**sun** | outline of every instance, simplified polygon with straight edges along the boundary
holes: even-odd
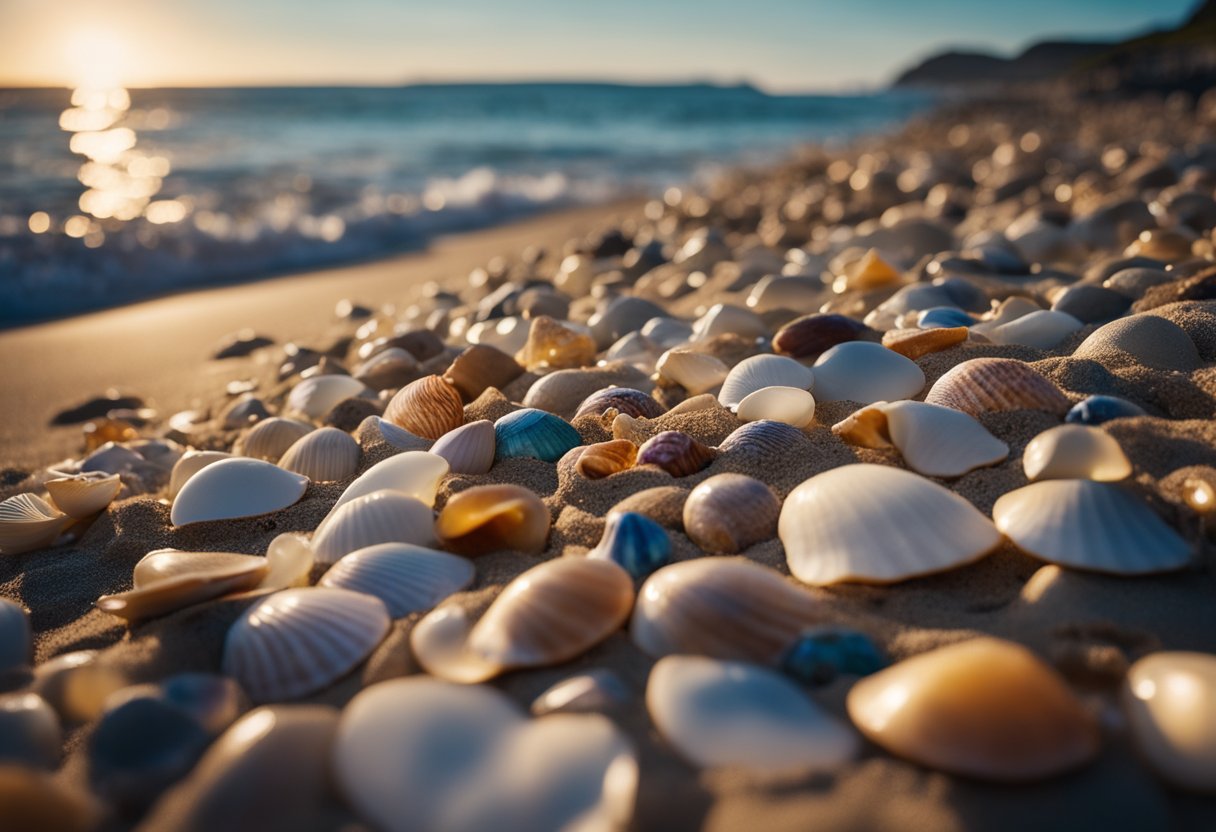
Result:
[[[71,76],[71,83],[77,88],[107,89],[121,86],[129,81],[131,53],[127,43],[119,34],[109,29],[93,26],[86,26],[70,32],[64,40],[65,66]]]

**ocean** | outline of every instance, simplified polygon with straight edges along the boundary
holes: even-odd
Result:
[[[359,260],[421,247],[434,235],[488,226],[529,214],[634,195],[659,195],[669,186],[701,180],[723,166],[775,162],[800,143],[842,139],[890,127],[929,105],[926,96],[892,91],[867,95],[770,95],[748,86],[647,86],[535,83],[316,88],[0,90],[0,326],[56,318],[180,290]]]

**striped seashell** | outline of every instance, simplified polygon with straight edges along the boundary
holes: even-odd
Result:
[[[970,335],[967,326],[959,327],[937,327],[921,329],[890,330],[883,335],[881,344],[885,347],[910,359],[914,360],[929,354],[949,349],[966,341]]]
[[[178,460],[172,469],[168,491],[168,499],[173,500],[187,481],[205,467],[221,460],[231,458],[233,454],[217,451],[187,451]]]
[[[385,543],[357,550],[344,557],[324,575],[318,585],[322,587],[333,587],[360,592],[377,597],[384,603],[391,617],[396,618],[431,609],[452,594],[469,586],[475,577],[475,567],[467,559],[432,549],[405,543]]]
[[[639,450],[633,442],[625,439],[615,439],[584,447],[575,464],[575,470],[588,479],[601,479],[631,468],[635,464]]]
[[[749,421],[770,420],[785,423],[797,428],[805,427],[813,421],[816,403],[812,393],[799,388],[782,386],[772,386],[763,388],[747,395],[737,406],[736,414],[740,420]]]
[[[495,423],[496,460],[518,457],[536,458],[548,462],[555,462],[571,449],[582,444],[581,436],[573,426],[558,416],[535,408],[525,408],[502,416]]]
[[[1026,409],[1040,410],[1063,416],[1070,407],[1070,402],[1062,391],[1024,362],[1013,359],[987,357],[968,360],[957,365],[940,377],[932,386],[924,399],[926,403],[950,407],[976,417],[984,413]]]
[[[664,407],[650,395],[639,390],[619,387],[611,387],[596,392],[584,399],[575,412],[574,418],[589,414],[601,416],[611,409],[638,418],[656,418],[665,412]]]
[[[718,394],[718,402],[734,411],[747,396],[759,390],[771,387],[791,387],[804,390],[811,390],[816,380],[811,369],[788,357],[769,354],[762,354],[746,358],[731,369]]]
[[[1216,656],[1204,653],[1184,651],[1163,651],[1153,653],[1135,662],[1129,669],[1122,688],[1122,699],[1130,735],[1138,752],[1158,774],[1175,786],[1195,792],[1211,794],[1216,791],[1216,720],[1212,720],[1212,703],[1216,701]]]
[[[681,431],[663,431],[647,440],[639,449],[636,464],[641,465],[652,464],[661,468],[674,477],[688,476],[701,470],[711,463],[717,452]]]
[[[371,392],[363,383],[346,375],[320,375],[300,381],[289,393],[285,405],[287,412],[300,415],[310,420],[319,420],[331,411],[337,404],[346,399],[365,395]]]
[[[308,485],[308,479],[261,460],[239,457],[216,462],[204,468],[188,480],[174,500],[170,513],[171,521],[176,527],[193,523],[250,517],[277,511],[292,505],[302,497]]]
[[[657,374],[667,380],[685,388],[690,395],[696,395],[713,389],[721,385],[729,374],[730,368],[717,357],[681,348],[673,348],[662,354],[655,365]]]
[[[509,484],[473,486],[452,496],[442,510],[434,525],[436,535],[445,547],[459,553],[476,557],[493,551],[512,550],[535,554],[544,550],[548,537],[551,520],[549,511],[537,495],[525,487]]]
[[[271,417],[258,423],[248,430],[234,446],[234,454],[273,462],[277,462],[294,443],[315,429],[311,424],[282,417]]]
[[[33,657],[32,634],[29,621],[29,613],[24,607],[7,598],[0,597],[0,674],[30,665]]]
[[[448,461],[451,473],[460,474],[483,474],[489,471],[493,465],[495,457],[496,441],[493,422],[484,419],[468,423],[444,435],[431,448],[431,453]]]
[[[253,702],[260,703],[296,699],[328,687],[366,659],[388,632],[391,622],[383,603],[374,597],[341,589],[302,588],[286,590],[272,594],[245,612],[229,629],[224,646],[222,665],[224,675],[235,678]]]
[[[463,402],[458,391],[439,376],[431,375],[417,380],[398,391],[389,402],[383,415],[386,420],[420,437],[434,440],[464,424]]]
[[[710,477],[693,489],[683,507],[683,523],[686,533],[693,542],[706,551],[716,554],[734,554],[744,550],[756,543],[771,539],[776,535],[777,520],[781,509],[781,503],[769,487],[759,480],[738,473],[726,473]]]
[[[331,427],[323,427],[306,435],[292,445],[278,462],[280,467],[302,475],[313,481],[328,482],[348,479],[356,473],[361,455],[361,450],[357,442],[348,434],[341,430]]]
[[[439,485],[449,470],[447,460],[435,454],[423,451],[408,451],[385,459],[368,469],[347,487],[328,514],[317,527],[316,531],[319,535],[337,511],[351,501],[384,490],[391,491],[417,499],[428,507],[433,506]]]
[[[862,341],[852,341],[840,344],[823,353],[815,362],[815,394],[818,401],[827,402],[846,400],[866,404],[878,401],[892,401],[912,398],[921,392],[925,383],[924,373],[915,362],[879,344]]]
[[[317,564],[333,564],[351,552],[381,543],[409,543],[426,547],[434,541],[433,511],[426,503],[398,491],[379,490],[344,503],[331,514],[315,534],[311,545]]]
[[[123,486],[118,474],[109,475],[99,472],[82,473],[47,480],[44,484],[55,506],[73,519],[84,519],[102,511],[116,498]]]
[[[1050,479],[1087,479],[1099,481],[1116,481],[1125,479],[1132,474],[1132,466],[1119,444],[1110,434],[1098,428],[1075,424],[1065,424],[1050,429],[1035,436],[1027,446],[1023,454],[1023,470],[1030,481]]]
[[[603,534],[597,546],[588,553],[587,557],[612,561],[623,568],[635,579],[641,579],[670,562],[672,546],[669,535],[663,527],[645,515],[633,512],[612,511],[608,514]]]
[[[474,625],[462,607],[452,605],[441,607],[419,621],[409,636],[414,655],[428,673],[450,681],[469,685],[485,681],[511,669],[553,666],[577,657],[619,629],[628,616],[634,600],[633,581],[622,567],[604,560],[583,558],[557,558],[531,568],[509,584]]]
[[[770,420],[760,420],[745,424],[731,432],[718,446],[719,452],[725,453],[755,455],[775,458],[784,457],[807,442],[807,437],[798,429],[787,424]]]
[[[19,554],[51,545],[72,521],[69,517],[40,497],[29,493],[22,493],[0,502],[0,554]]]

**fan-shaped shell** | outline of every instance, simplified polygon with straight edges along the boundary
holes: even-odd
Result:
[[[776,458],[785,455],[806,442],[806,436],[798,429],[784,423],[767,420],[761,420],[742,425],[734,430],[720,443],[718,450],[723,453],[733,453],[768,456]]]
[[[665,379],[681,386],[691,395],[702,393],[713,389],[723,383],[731,370],[726,364],[714,356],[685,349],[673,348],[662,354],[656,363],[656,372]]]
[[[1132,466],[1116,440],[1106,432],[1098,428],[1075,424],[1067,424],[1052,428],[1035,436],[1027,446],[1023,454],[1023,468],[1028,479],[1032,481],[1050,479],[1090,479],[1100,481],[1115,481],[1124,479],[1132,474]]]
[[[514,457],[530,457],[549,462],[555,462],[571,449],[582,443],[581,437],[574,427],[558,416],[535,408],[525,408],[502,416],[495,423],[496,456],[498,460]]]
[[[379,490],[344,503],[329,516],[313,537],[312,546],[316,562],[322,564],[333,564],[351,552],[381,543],[409,543],[426,547],[434,541],[433,512],[429,506],[416,498],[397,491]]]
[[[280,467],[302,475],[313,481],[326,482],[348,479],[354,475],[358,467],[361,451],[357,442],[348,434],[341,430],[331,427],[323,427],[304,436],[291,446],[278,462]]]
[[[123,485],[118,474],[107,475],[100,472],[83,473],[46,480],[45,486],[55,506],[72,518],[79,519],[87,518],[105,509],[118,494]]]
[[[26,493],[13,496],[0,503],[0,554],[20,554],[50,545],[71,522],[70,518],[37,495]]]
[[[32,637],[28,613],[24,607],[6,598],[0,598],[0,674],[30,664],[32,659]]]
[[[659,524],[645,515],[628,511],[612,511],[607,516],[603,534],[597,546],[588,553],[588,557],[612,561],[622,567],[635,579],[641,579],[670,562],[671,542],[667,531]]]
[[[1082,322],[1067,313],[1054,310],[1037,310],[1009,322],[988,330],[986,335],[993,343],[1008,345],[1020,345],[1043,349],[1052,349],[1083,326]]]
[[[383,603],[374,597],[341,589],[304,588],[285,590],[272,594],[245,612],[230,628],[225,641],[222,664],[224,674],[235,678],[254,702],[260,703],[300,698],[329,686],[367,658],[387,633],[391,622]]]
[[[821,402],[848,400],[866,404],[878,401],[892,401],[911,398],[919,394],[925,384],[925,377],[919,366],[906,357],[875,343],[862,341],[851,341],[836,345],[822,354],[814,364],[816,399]]]
[[[817,586],[851,581],[890,583],[946,570],[977,560],[997,546],[1001,537],[992,523],[964,498],[927,479],[896,467],[856,463],[827,471],[804,482],[788,495],[781,512],[778,529],[792,574],[800,580]]]
[[[575,658],[619,629],[628,616],[634,599],[632,578],[619,565],[605,560],[569,557],[547,561],[531,569],[507,585],[476,624],[472,624],[463,608],[449,605],[433,611],[419,621],[411,633],[411,646],[420,664],[432,675],[466,684],[482,682],[510,669],[550,666]]]
[[[234,449],[237,454],[276,463],[290,447],[301,438],[315,429],[311,424],[282,417],[273,417],[263,420],[250,428],[236,444]]]
[[[740,552],[754,544],[774,538],[781,504],[777,497],[765,483],[748,476],[735,473],[726,473],[712,476],[693,489],[683,507],[683,522],[685,530],[692,541],[706,551],[717,554],[732,554]]]
[[[1087,480],[1045,480],[1007,493],[996,501],[992,512],[997,528],[1024,551],[1049,562],[1076,568],[1116,574],[1145,574],[1180,569],[1188,564],[1192,555],[1191,547],[1144,502],[1119,485]]]
[[[387,490],[414,498],[428,506],[433,506],[440,482],[449,472],[448,460],[435,454],[422,451],[408,451],[387,458],[368,469],[347,487],[316,530],[319,535],[341,507],[352,501],[379,491]]]
[[[924,402],[953,408],[977,417],[985,412],[1008,411],[1025,409],[1040,410],[1059,415],[1066,413],[1070,406],[1069,400],[1054,384],[1023,362],[1013,359],[987,357],[968,360],[957,365],[945,373],[933,384],[925,398]]]
[[[1177,786],[1199,792],[1216,793],[1216,656],[1198,652],[1154,652],[1137,661],[1128,671],[1122,697],[1131,735],[1139,752],[1161,776]]]
[[[190,478],[209,465],[220,460],[231,458],[233,455],[226,452],[214,451],[187,451],[178,460],[172,469],[168,491],[169,500],[175,499],[182,487]]]
[[[638,448],[632,441],[625,439],[615,439],[609,441],[593,444],[582,449],[575,465],[576,472],[589,479],[600,479],[633,467],[638,456]]]
[[[1150,314],[1137,314],[1111,321],[1091,333],[1073,352],[1074,357],[1101,361],[1113,351],[1126,354],[1142,365],[1156,369],[1188,372],[1200,366],[1201,360],[1194,343],[1186,331],[1170,320]]]
[[[390,615],[395,618],[430,609],[452,594],[467,587],[475,578],[475,568],[467,559],[436,550],[404,543],[385,543],[357,550],[344,557],[323,576],[318,586],[346,589],[375,596],[384,603]]]
[[[418,436],[434,440],[464,424],[463,402],[459,392],[439,376],[429,375],[412,382],[394,395],[385,409],[384,419]]]
[[[652,464],[661,468],[674,477],[688,476],[701,470],[711,463],[715,455],[715,450],[706,446],[687,434],[677,431],[663,431],[650,438],[639,447],[636,465]]]
[[[327,414],[340,402],[370,392],[363,383],[349,376],[332,374],[315,376],[299,382],[289,393],[285,407],[288,412],[299,414],[311,420],[319,420]]]
[[[302,497],[308,485],[308,479],[267,462],[251,458],[236,457],[216,462],[204,468],[188,480],[179,493],[171,508],[171,521],[177,527],[199,522],[250,517],[277,511],[292,505]]]
[[[718,399],[721,404],[733,410],[749,395],[765,388],[774,387],[789,387],[805,390],[811,389],[816,379],[811,369],[788,357],[770,354],[750,356],[733,367],[722,384]]]
[[[468,423],[449,432],[435,442],[430,452],[447,460],[453,474],[483,474],[489,471],[494,462],[496,445],[494,425],[491,421],[483,419]]]
[[[611,387],[596,392],[587,397],[579,406],[575,413],[574,418],[589,414],[600,416],[610,409],[639,418],[656,418],[665,412],[665,408],[650,395],[639,390],[620,387]]]
[[[811,393],[800,388],[780,386],[773,386],[760,389],[747,395],[736,408],[736,414],[740,420],[747,421],[770,420],[785,423],[797,428],[805,427],[813,421],[815,410],[815,399]]]
[[[452,496],[444,507],[435,523],[435,533],[446,548],[466,555],[477,556],[499,550],[513,550],[535,554],[544,550],[548,537],[551,519],[548,509],[535,493],[524,487],[511,484],[473,486]]]

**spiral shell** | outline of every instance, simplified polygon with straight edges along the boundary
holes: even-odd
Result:
[[[188,480],[174,500],[170,515],[172,524],[179,526],[200,522],[250,517],[277,511],[292,505],[302,497],[308,485],[308,479],[261,460],[242,457],[236,457],[216,462],[204,468]]]
[[[496,456],[498,460],[514,457],[530,457],[549,462],[555,462],[571,449],[581,444],[581,436],[569,423],[557,416],[539,409],[525,408],[502,416],[495,423]]]
[[[744,550],[753,544],[774,538],[781,505],[777,497],[767,485],[751,477],[734,473],[712,475],[693,490],[684,504],[683,521],[685,530],[692,541],[706,551],[716,554],[734,554]]]
[[[357,550],[345,556],[324,575],[318,586],[346,589],[375,596],[384,603],[391,617],[396,618],[431,609],[450,595],[467,587],[475,578],[475,568],[467,559],[436,550],[405,543],[385,543]]]
[[[494,426],[492,422],[483,419],[468,423],[444,435],[431,448],[430,452],[447,460],[452,473],[463,474],[483,474],[489,471],[494,462],[496,443]]]
[[[87,473],[54,478],[46,481],[45,486],[55,506],[72,518],[79,519],[87,518],[104,510],[118,494],[122,488],[122,482],[118,474],[107,475],[100,472]]]
[[[358,444],[349,434],[332,427],[324,427],[304,435],[289,448],[278,462],[280,467],[302,475],[313,481],[322,482],[344,480],[353,476],[358,468],[361,452]]]
[[[431,375],[416,380],[397,392],[386,407],[384,417],[388,421],[420,437],[434,440],[464,424],[463,402],[459,392],[439,376]]]
[[[0,503],[0,554],[20,554],[50,545],[71,522],[70,518],[37,495],[26,493],[11,497]]]
[[[635,579],[641,579],[670,562],[672,546],[667,530],[653,520],[639,513],[624,511],[613,511],[607,516],[604,532],[597,546],[588,553],[588,557],[612,561],[622,567]]]
[[[674,477],[688,476],[705,468],[715,458],[715,451],[687,434],[677,431],[663,431],[647,440],[638,450],[637,465],[653,464],[661,468]]]
[[[584,399],[575,412],[574,418],[589,414],[601,416],[611,409],[638,418],[656,418],[664,413],[664,407],[649,394],[631,388],[611,387],[596,392]]]
[[[638,449],[634,442],[624,439],[617,439],[588,446],[582,450],[575,464],[576,472],[589,479],[600,479],[633,467],[637,459]]]
[[[351,552],[381,543],[407,543],[424,546],[434,542],[433,513],[429,506],[416,498],[397,491],[379,490],[344,503],[329,516],[313,537],[312,548],[318,564],[333,564]]]
[[[512,550],[535,554],[544,550],[548,537],[551,519],[548,510],[538,496],[529,489],[516,485],[503,484],[473,487],[451,496],[435,523],[435,531],[444,547],[463,554],[476,556],[499,550]]]
[[[1040,410],[1063,416],[1071,405],[1066,396],[1052,383],[1023,362],[1014,359],[990,358],[972,359],[958,364],[939,378],[932,386],[924,399],[925,403],[954,408],[975,417],[987,412],[1008,411],[1025,409]]]

